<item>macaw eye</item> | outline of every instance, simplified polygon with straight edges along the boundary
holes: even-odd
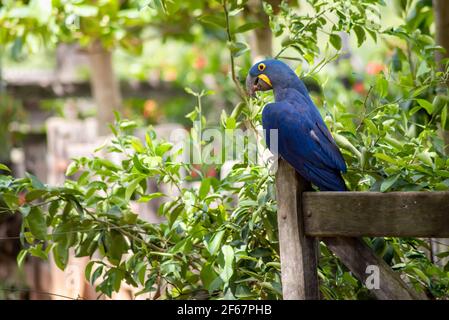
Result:
[[[260,63],[258,66],[258,70],[261,71],[265,70],[266,67],[264,63]]]

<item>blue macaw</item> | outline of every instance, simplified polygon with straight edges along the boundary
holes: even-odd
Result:
[[[270,130],[277,129],[278,144],[277,148],[279,155],[295,168],[298,173],[307,180],[311,182],[322,191],[347,191],[341,172],[346,172],[346,165],[341,153],[325,124],[317,108],[309,96],[308,90],[292,69],[280,60],[268,59],[255,64],[249,71],[246,83],[249,94],[254,96],[255,91],[273,90],[276,102],[267,104],[264,108],[262,114],[262,120],[267,145],[271,150],[270,143]]]

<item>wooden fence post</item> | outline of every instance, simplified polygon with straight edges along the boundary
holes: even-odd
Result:
[[[302,192],[306,190],[308,184],[301,178],[297,174],[294,168],[289,165],[285,160],[279,158],[278,169],[276,175],[276,188],[278,208],[278,220],[281,268],[281,274],[283,297],[286,300],[304,300],[319,299],[319,289],[317,272],[318,258],[318,242],[316,238],[305,236],[304,225],[304,221],[301,198]]]
[[[379,287],[370,288],[378,299],[397,299],[401,300],[418,299],[427,299],[425,294],[417,292],[408,286],[400,277],[399,273],[394,272],[389,266],[368,247],[361,238],[340,236],[344,228],[340,226],[339,231],[333,234],[323,234],[322,230],[328,228],[334,212],[339,210],[347,214],[361,214],[361,205],[350,207],[342,211],[343,204],[334,197],[341,196],[350,197],[355,195],[348,193],[303,193],[311,187],[285,160],[279,159],[278,169],[276,175],[276,188],[278,208],[278,220],[283,298],[289,300],[319,299],[319,284],[317,275],[318,259],[318,236],[324,236],[321,240],[332,250],[360,281],[364,282],[370,275],[369,266],[378,273]],[[379,195],[374,194],[366,195],[360,195],[360,199],[370,199]],[[414,213],[418,214],[420,204],[415,201],[413,205]],[[356,223],[361,226],[357,217],[351,217],[350,223]],[[423,198],[422,194],[413,194],[408,197]],[[401,210],[393,206],[393,210],[400,216]],[[317,213],[321,222],[312,221]],[[319,216],[322,210],[326,210],[327,214],[323,217]],[[319,201],[312,201],[318,197],[325,202]],[[439,194],[434,199],[443,197],[445,195]],[[364,207],[373,210],[371,204]],[[324,201],[332,197],[333,202]],[[403,205],[401,201],[399,205],[402,209]]]

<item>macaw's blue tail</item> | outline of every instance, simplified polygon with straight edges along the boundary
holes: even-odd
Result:
[[[310,165],[306,163],[304,166],[306,170],[308,177],[312,183],[318,187],[320,191],[346,191],[348,190],[342,177],[340,171],[335,169],[321,168]]]
[[[317,183],[316,185],[319,189],[321,191],[348,191],[348,190],[342,177],[341,178],[341,174],[337,174],[339,175],[338,177],[331,185],[327,183],[328,184],[323,184]]]

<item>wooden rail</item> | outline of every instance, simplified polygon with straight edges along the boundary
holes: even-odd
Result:
[[[88,81],[70,82],[60,82],[56,79],[52,79],[48,81],[39,81],[35,79],[26,79],[19,81],[10,80],[5,82],[5,88],[7,93],[18,98],[35,99],[49,99],[75,97],[92,97],[91,85]],[[158,100],[169,97],[188,97],[186,93],[180,88],[173,87],[168,83],[161,83],[156,85],[152,85],[147,82],[140,81],[132,82],[120,81],[120,87],[122,94],[125,98],[135,97],[136,98],[151,98]]]
[[[428,299],[423,293],[416,292],[401,279],[400,273],[393,271],[385,261],[374,253],[361,237],[366,236],[427,237],[449,237],[449,192],[395,192],[389,193],[367,192],[309,192],[308,186],[289,164],[280,158],[276,175],[279,237],[281,264],[281,276],[284,299],[319,299],[319,284],[317,274],[318,257],[317,244],[319,239],[329,247],[363,284],[370,275],[367,268],[374,266],[379,274],[379,288],[371,288],[374,295],[379,299]]]
[[[305,231],[307,235],[318,237],[339,236],[359,237],[364,236],[424,237],[434,237],[449,238],[449,192],[393,192],[389,193],[371,192],[305,192],[303,196],[303,208],[305,212]]]

